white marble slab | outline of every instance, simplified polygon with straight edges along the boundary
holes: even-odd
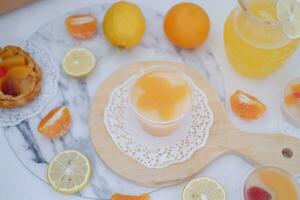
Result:
[[[95,153],[89,137],[88,122],[88,116],[91,99],[103,80],[116,69],[124,65],[141,60],[166,60],[179,62],[183,62],[200,70],[205,74],[218,91],[222,100],[224,100],[223,80],[217,63],[213,54],[207,46],[189,51],[177,49],[167,41],[161,28],[162,14],[152,9],[142,8],[147,19],[147,32],[141,44],[136,48],[129,50],[119,50],[109,45],[100,31],[96,36],[89,40],[83,41],[79,41],[72,38],[68,35],[64,24],[64,20],[68,15],[77,13],[91,13],[102,18],[109,4],[99,4],[91,7],[78,10],[60,17],[45,25],[41,28],[29,38],[48,50],[52,54],[55,64],[60,66],[60,70],[59,91],[52,103],[38,116],[24,121],[17,126],[4,128],[4,133],[8,142],[24,166],[34,175],[44,182],[47,182],[46,177],[46,170],[49,160],[58,152],[64,149],[77,149],[85,153],[92,160],[93,166],[93,177],[89,186],[78,195],[89,198],[106,199],[110,197],[112,193],[118,192],[129,193],[139,193],[152,191],[154,189],[144,188],[131,184],[115,175],[108,169],[103,164]],[[51,109],[62,104],[66,105],[70,108],[73,118],[71,131],[67,136],[54,140],[49,140],[40,135],[36,130],[37,125],[41,118]],[[66,52],[74,47],[84,47],[89,49],[95,54],[97,61],[97,65],[95,71],[87,79],[75,79],[68,76],[64,73],[61,67],[61,61]]]
[[[61,71],[60,90],[56,98],[39,116],[26,121],[15,127],[7,127],[0,131],[1,135],[0,144],[3,144],[6,155],[15,156],[12,169],[16,169],[15,165],[22,165],[30,174],[28,182],[32,183],[33,187],[28,187],[25,181],[15,181],[23,173],[1,173],[0,188],[8,188],[0,194],[0,199],[32,199],[21,194],[17,195],[18,191],[26,191],[33,197],[47,199],[65,199],[69,198],[54,194],[51,188],[39,190],[46,185],[45,171],[49,160],[57,152],[63,149],[70,148],[78,149],[86,153],[93,162],[94,176],[89,187],[76,196],[105,199],[115,192],[136,193],[154,190],[131,184],[117,176],[106,167],[96,155],[90,143],[87,122],[89,103],[99,85],[112,71],[125,64],[140,60],[169,60],[188,63],[202,71],[216,88],[221,98],[225,100],[230,118],[239,128],[249,131],[259,131],[278,132],[277,119],[277,106],[280,100],[276,97],[280,93],[285,81],[296,75],[300,75],[300,51],[279,71],[269,78],[262,81],[255,81],[242,78],[233,71],[227,61],[223,43],[223,24],[229,12],[236,4],[234,0],[222,4],[220,0],[203,0],[195,1],[206,9],[212,19],[212,28],[207,44],[193,51],[178,50],[168,43],[162,31],[161,25],[163,13],[155,11],[157,9],[165,10],[177,1],[168,0],[163,2],[157,0],[153,1],[135,1],[143,6],[143,10],[148,20],[147,33],[141,45],[133,50],[125,51],[120,51],[109,46],[103,38],[101,33],[89,41],[79,42],[72,39],[67,35],[63,23],[64,17],[59,17],[42,27],[31,37],[52,52],[56,62],[59,66],[64,53],[73,46],[82,46],[90,48],[96,55],[98,62],[96,70],[90,77],[79,81],[64,75]],[[240,200],[244,177],[254,167],[236,156],[227,155],[214,162],[199,174],[215,178],[226,188],[228,200]],[[236,89],[246,90],[259,97],[272,108],[262,120],[248,124],[241,121],[233,116],[227,104],[228,96]],[[56,141],[49,141],[37,133],[36,127],[41,117],[54,107],[61,104],[70,106],[74,119],[70,135]],[[177,186],[165,188],[151,194],[154,200],[180,200],[182,188],[186,183]],[[52,16],[65,10],[69,9],[67,1],[53,1],[53,3],[40,3],[43,8],[43,12],[51,12]],[[105,6],[94,6],[90,9],[83,9],[94,13],[101,19],[104,13]],[[24,12],[15,19],[21,25],[13,28],[22,38],[22,28],[26,27],[22,21],[22,17],[28,13]],[[1,22],[6,26],[0,28],[0,35],[7,32],[9,22]],[[45,19],[32,19],[34,25]],[[39,9],[37,16],[46,16]],[[219,67],[224,75],[224,83],[220,74]],[[9,171],[0,165],[1,171]],[[44,196],[38,191],[45,192]],[[155,10],[149,9],[155,6]]]

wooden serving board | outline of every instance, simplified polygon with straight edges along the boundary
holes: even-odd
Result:
[[[227,153],[235,153],[252,162],[260,165],[275,166],[283,168],[293,174],[300,174],[300,140],[291,136],[280,134],[251,134],[240,131],[231,124],[224,110],[222,103],[213,88],[198,70],[183,64],[159,61],[153,61],[149,62],[139,62],[123,67],[116,71],[106,79],[98,90],[93,100],[89,118],[89,125],[91,133],[91,137],[96,151],[105,163],[108,166],[119,175],[129,180],[142,185],[153,187],[173,185],[183,181],[195,175],[212,161]],[[194,82],[199,87],[204,91],[208,98],[209,104],[214,114],[214,123],[210,130],[210,134],[207,144],[202,148],[194,153],[190,159],[182,163],[174,164],[168,167],[161,169],[153,169],[147,168],[137,162],[117,149],[104,124],[104,111],[109,99],[110,95],[114,88],[120,85],[132,75],[136,73],[143,68],[157,65],[164,65],[176,67],[185,72]]]

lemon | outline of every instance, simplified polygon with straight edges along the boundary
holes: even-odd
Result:
[[[82,77],[88,75],[93,69],[95,67],[96,61],[95,57],[92,52],[91,53],[88,49],[82,48],[73,48],[64,56],[63,61],[63,67],[65,72],[69,75],[75,77]]]
[[[300,38],[300,1],[298,0],[279,0],[277,4],[277,16],[283,28],[283,30],[287,36],[291,39],[295,39]]]
[[[53,158],[48,167],[48,174],[47,172],[49,184],[56,190],[60,192],[68,194],[72,194],[80,191],[86,186],[90,179],[91,175],[91,166],[90,162],[84,155],[77,151],[73,150],[68,150],[59,153]]]
[[[221,187],[219,183],[212,179],[207,177],[201,177],[191,181],[184,189],[183,194],[183,200],[225,200],[225,192],[223,188]]]
[[[129,2],[121,1],[116,3],[115,3],[109,8],[104,17],[102,26],[104,35],[109,42],[113,45],[120,48],[131,48],[137,45],[141,40],[145,32],[145,18],[140,8],[135,4]]]

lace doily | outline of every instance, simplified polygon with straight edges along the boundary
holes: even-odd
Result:
[[[135,113],[131,110],[129,102],[129,90],[134,81],[135,76],[133,76],[120,86],[114,89],[110,97],[110,100],[105,110],[104,117],[106,128],[119,150],[131,157],[143,165],[149,168],[163,168],[175,163],[183,162],[191,157],[194,152],[202,147],[206,144],[208,137],[210,128],[213,122],[213,114],[208,104],[207,98],[200,88],[199,88],[191,81],[193,92],[193,104],[189,113],[182,121],[178,130],[168,136],[162,137],[154,137],[144,131],[141,127]]]
[[[25,41],[16,43],[15,45],[19,46],[25,50],[25,51],[29,52],[34,59],[39,65],[42,70],[42,85],[41,92],[37,98],[31,103],[27,105],[18,108],[12,109],[0,109],[0,126],[10,126],[15,125],[28,118],[32,117],[42,111],[45,105],[47,105],[52,98],[54,97],[58,90],[58,86],[59,72],[58,67],[54,63],[49,53],[35,42],[31,40],[27,40]]]

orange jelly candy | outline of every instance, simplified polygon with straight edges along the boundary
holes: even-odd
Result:
[[[125,195],[117,193],[113,195],[111,199],[112,200],[150,200],[150,196],[147,194],[143,194],[139,196],[127,195]]]
[[[86,39],[91,37],[96,34],[97,30],[97,18],[94,16],[90,14],[82,14],[80,15],[76,15],[70,16],[65,20],[65,24],[69,33],[75,38],[78,39]]]
[[[188,86],[183,84],[173,86],[169,81],[165,78],[149,75],[142,76],[137,83],[144,92],[138,100],[138,106],[140,110],[144,111],[148,111],[157,110],[159,113],[161,118],[167,120],[174,118],[176,111],[176,104],[187,96],[188,90]]]
[[[233,112],[239,117],[245,120],[253,120],[257,119],[265,112],[266,108],[267,107],[256,98],[255,97],[243,92],[239,90],[232,95],[230,101]]]

